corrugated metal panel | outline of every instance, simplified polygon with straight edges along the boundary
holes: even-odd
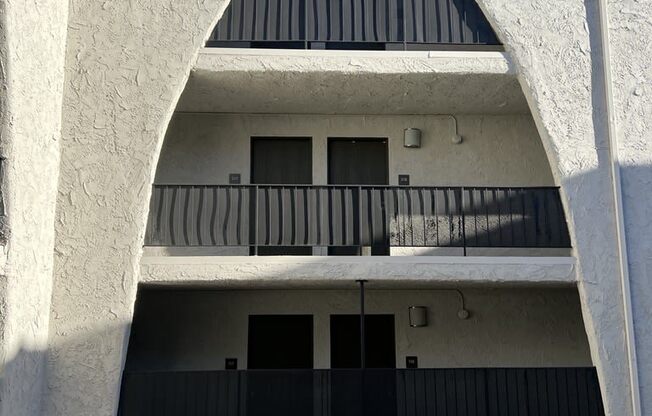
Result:
[[[245,42],[239,46],[249,46],[277,42],[297,42],[296,47],[327,47],[323,43],[376,44],[388,48],[393,44],[400,48],[410,44],[440,44],[495,45],[499,43],[490,25],[474,0],[233,0],[218,23],[208,44],[224,45],[230,42]]]
[[[345,409],[347,415],[378,415],[378,403],[383,404],[382,415],[403,416],[433,416],[458,415],[481,416],[570,415],[604,416],[604,409],[596,369],[581,368],[475,368],[453,369],[359,369],[281,370],[242,370],[178,372],[124,372],[119,411],[119,416],[202,415],[246,416],[260,415],[306,416],[306,409],[312,409],[312,416],[337,416],[332,409]],[[361,409],[376,409],[374,413]]]
[[[571,243],[558,188],[430,187],[277,185],[230,185],[202,186],[156,185],[153,190],[145,243],[156,246],[336,246],[457,247],[520,247],[569,248]]]

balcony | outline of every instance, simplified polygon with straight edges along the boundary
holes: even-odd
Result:
[[[341,416],[501,415],[550,415],[555,414],[596,416],[605,415],[595,369],[591,368],[471,368],[465,369],[423,369],[309,370],[239,370],[183,372],[125,372],[119,415],[126,416],[183,415],[230,415]]]
[[[402,50],[503,50],[490,25],[474,0],[421,0],[417,1],[391,0],[370,1],[364,0],[337,1],[332,0],[234,0],[228,6],[207,43],[207,47],[273,48],[292,49]]]
[[[358,254],[428,254],[444,248],[449,253],[468,255],[471,249],[570,249],[570,239],[557,187],[526,188],[470,187],[449,187],[274,185],[154,185],[145,240],[146,246],[181,247],[246,247],[248,254],[263,254],[273,248],[281,249],[280,254],[291,254],[292,249],[316,248],[310,251],[295,254]]]

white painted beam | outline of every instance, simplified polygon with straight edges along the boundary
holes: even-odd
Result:
[[[155,283],[197,285],[210,285],[216,287],[246,287],[252,285],[270,287],[340,287],[354,284],[355,279],[366,279],[372,284],[377,283],[383,287],[473,285],[546,285],[571,286],[575,284],[575,259],[571,257],[462,257],[424,256],[410,257],[290,256],[267,257],[241,256],[146,256],[141,259],[141,283]]]

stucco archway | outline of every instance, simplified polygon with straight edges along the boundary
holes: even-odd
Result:
[[[584,319],[594,364],[597,368],[607,414],[631,414],[631,391],[624,325],[624,313],[618,267],[618,252],[609,164],[608,129],[605,113],[605,93],[598,7],[597,2],[581,1],[553,2],[535,1],[515,3],[504,0],[477,0],[505,46],[518,70],[520,81],[561,192],[578,265],[577,278]]]
[[[49,386],[44,412],[49,415],[80,415],[85,414],[108,415],[115,413],[127,333],[132,314],[151,183],[167,125],[199,49],[225,7],[226,1],[213,0],[160,3],[145,1],[104,3],[73,0],[70,9],[63,115],[59,193],[57,205],[54,284],[50,325]],[[558,182],[562,189],[579,261],[580,285],[586,323],[610,414],[628,414],[626,364],[623,335],[619,330],[622,320],[618,283],[607,171],[604,167],[604,126],[592,116],[596,101],[592,78],[591,36],[584,27],[587,13],[582,0],[548,2],[541,0],[515,3],[507,0],[478,0],[513,57]],[[606,225],[600,228],[591,226],[598,219]]]
[[[60,176],[55,229],[54,282],[50,323],[47,384],[49,388],[44,397],[43,415],[114,415],[117,409],[121,372],[138,280],[138,271],[150,190],[161,144],[171,116],[199,51],[227,4],[225,0],[155,2],[143,0],[127,2],[93,2],[73,0],[70,5],[66,59],[66,82],[64,89]]]

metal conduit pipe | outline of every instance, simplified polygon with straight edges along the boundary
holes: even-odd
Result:
[[[602,59],[605,89],[605,106],[607,114],[607,129],[613,197],[619,260],[619,267],[625,323],[625,329],[629,369],[629,373],[631,392],[632,416],[642,416],[635,336],[634,328],[627,246],[624,221],[620,165],[618,150],[618,144],[616,134],[611,72],[607,0],[598,0],[601,45],[603,54]]]

